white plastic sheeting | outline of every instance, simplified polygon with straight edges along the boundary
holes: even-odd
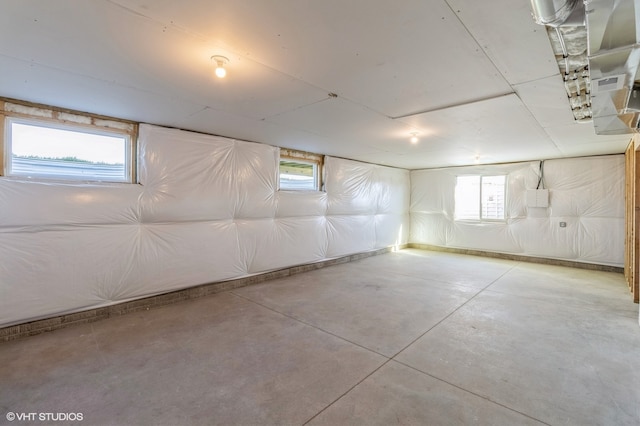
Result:
[[[509,253],[617,266],[624,266],[624,155],[549,160],[544,162],[544,185],[550,192],[549,208],[526,207],[526,190],[537,188],[540,162],[531,162],[502,165],[462,167],[411,172],[411,243]],[[454,221],[454,192],[457,174],[507,175],[506,222],[478,222]],[[566,222],[566,227],[560,227],[560,222]]]
[[[326,192],[295,192],[277,191],[278,147],[145,125],[140,125],[139,166],[140,185],[37,182],[0,177],[0,326],[92,308],[188,287],[405,243],[408,239],[410,182],[408,171],[333,158],[325,158]]]

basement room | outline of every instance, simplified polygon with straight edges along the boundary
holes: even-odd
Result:
[[[640,425],[640,0],[183,0],[5,0],[0,3],[0,425],[508,425]]]

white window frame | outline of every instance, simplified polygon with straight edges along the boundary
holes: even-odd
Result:
[[[12,100],[0,99],[0,176],[8,178],[20,179],[75,182],[126,183],[137,183],[136,167],[137,147],[137,133],[138,127],[136,123],[67,110],[58,109],[54,107],[38,105]],[[57,175],[42,173],[13,173],[11,169],[12,138],[11,131],[13,123],[75,132],[85,134],[111,136],[125,139],[125,173],[121,179],[107,179],[89,176]]]
[[[310,153],[288,149],[281,148],[278,163],[278,191],[321,191],[323,183],[322,178],[324,157],[323,155]],[[313,165],[314,183],[314,189],[295,189],[291,188],[285,189],[280,188],[280,166],[282,162],[290,162],[308,165]]]
[[[499,223],[507,221],[507,174],[469,174],[467,175],[460,175],[456,176],[456,185],[457,187],[459,177],[467,177],[476,176],[479,178],[478,211],[478,218],[457,218],[456,211],[457,206],[454,202],[454,220],[461,222],[473,222],[477,223],[488,222]],[[484,218],[482,205],[483,195],[482,193],[483,189],[483,178],[492,178],[494,177],[500,177],[504,178],[503,208],[503,218],[499,219],[489,218]],[[455,202],[455,191],[454,193],[454,200]]]

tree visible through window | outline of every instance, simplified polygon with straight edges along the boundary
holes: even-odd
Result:
[[[505,197],[506,175],[492,176],[466,175],[457,177],[455,191],[455,220],[505,220]]]

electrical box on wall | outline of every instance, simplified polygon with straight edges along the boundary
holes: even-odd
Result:
[[[539,207],[544,208],[548,207],[549,203],[549,193],[548,189],[535,189],[531,190],[526,190],[526,203],[527,207]]]

